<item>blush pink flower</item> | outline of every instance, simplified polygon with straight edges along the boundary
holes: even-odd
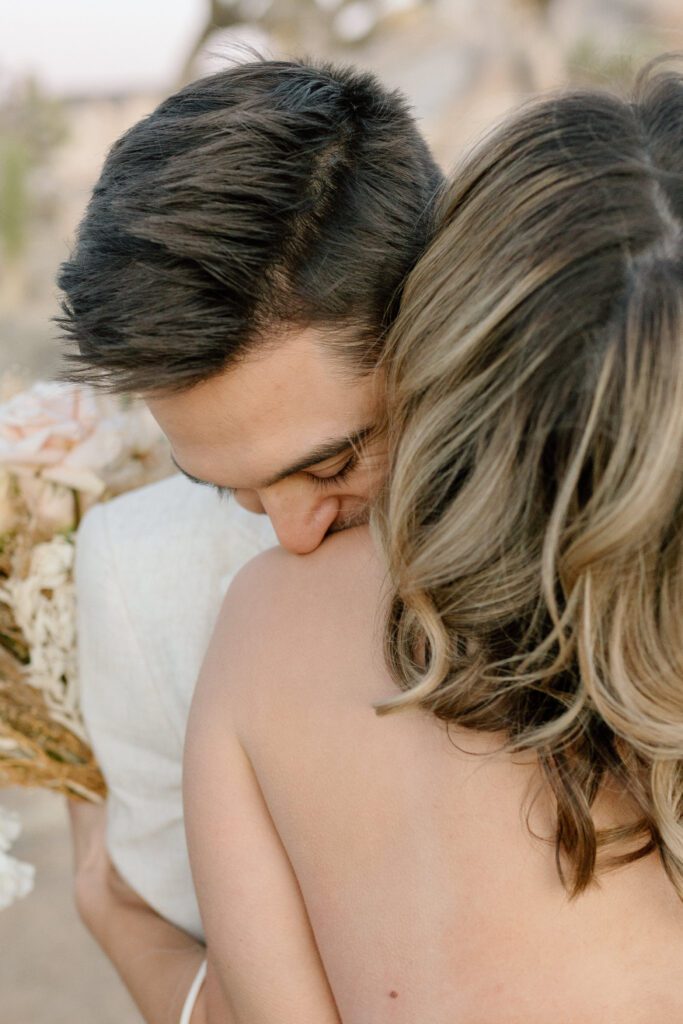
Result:
[[[145,406],[139,403],[124,409],[119,399],[84,387],[56,382],[38,382],[0,405],[0,473],[4,467],[14,475],[19,492],[34,518],[45,528],[54,531],[74,526],[76,516],[75,493],[79,493],[81,511],[98,500],[111,482],[118,483],[128,463],[143,461],[165,444],[160,429]]]

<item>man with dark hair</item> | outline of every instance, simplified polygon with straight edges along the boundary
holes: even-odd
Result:
[[[63,379],[143,395],[170,439],[178,467],[192,478],[219,485],[251,511],[268,513],[284,547],[303,554],[318,545],[328,531],[356,522],[376,482],[353,463],[351,453],[372,436],[376,386],[372,373],[399,302],[402,282],[427,242],[432,202],[442,178],[400,95],[385,91],[370,74],[287,62],[260,62],[237,67],[187,86],[132,129],[112,148],[81,226],[74,255],[63,267],[58,282],[65,295],[61,324],[78,349],[67,353]],[[220,426],[211,405],[223,410]]]
[[[63,266],[58,283],[65,294],[60,324],[74,344],[60,379],[142,396],[169,439],[175,464],[191,481],[211,485],[251,512],[267,513],[281,545],[301,555],[314,550],[329,533],[367,521],[368,506],[383,479],[381,378],[376,371],[386,333],[398,309],[403,281],[427,243],[440,174],[400,95],[385,90],[369,73],[293,62],[255,61],[190,84],[126,133],[112,148],[81,225],[73,255]],[[164,959],[157,960],[154,984],[130,964],[136,943],[121,942],[122,929],[137,929],[139,949],[148,941],[185,949],[196,968],[199,944],[145,906],[142,881],[134,894],[105,860],[102,821],[73,813],[82,911],[150,1022],[178,1019],[163,1014],[185,982],[165,981]],[[111,786],[110,803],[123,800],[116,784],[116,746],[105,733],[123,737],[131,707],[98,712],[86,670],[84,704],[94,745]],[[106,914],[94,889],[111,873]],[[99,508],[85,520],[79,547],[92,535]],[[145,806],[116,816],[128,828]],[[122,513],[137,499],[131,494],[117,503]],[[180,806],[179,782],[169,787]],[[107,869],[88,870],[94,861]]]

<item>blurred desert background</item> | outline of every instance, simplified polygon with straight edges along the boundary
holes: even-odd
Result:
[[[243,58],[247,46],[267,56],[305,56],[349,62],[374,70],[384,81],[406,92],[440,161],[447,168],[507,109],[534,93],[571,84],[628,87],[636,69],[655,54],[683,49],[683,3],[675,0],[200,0],[0,0],[0,374],[10,371],[30,380],[51,378],[60,362],[60,341],[52,319],[59,309],[54,282],[109,146],[127,128],[178,87],[233,60]],[[8,789],[0,793],[0,803],[20,812],[25,827],[11,854],[37,866],[34,893],[0,913],[0,1024],[140,1024],[141,1019],[113,971],[78,921],[71,899],[71,858],[62,799],[49,794]]]

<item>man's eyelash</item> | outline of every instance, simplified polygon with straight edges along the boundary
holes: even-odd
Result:
[[[318,477],[312,474],[309,474],[315,485],[321,488],[331,487],[343,483],[350,474],[356,467],[359,458],[354,454],[342,468],[342,469],[333,476],[324,478]]]
[[[211,484],[211,486],[218,495],[221,500],[226,500],[234,495],[234,490],[229,488],[218,486],[220,485]]]
[[[334,486],[344,482],[344,481],[356,467],[359,458],[354,454],[347,462],[338,473],[330,477],[324,478],[318,477],[313,474],[308,474],[315,485],[322,488]],[[234,495],[234,490],[211,483],[210,486],[218,495],[221,500],[226,500]]]

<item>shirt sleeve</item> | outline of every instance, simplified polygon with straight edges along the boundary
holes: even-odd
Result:
[[[268,518],[249,514],[234,502],[222,503],[210,489],[194,485],[178,474],[91,507],[78,528],[76,550],[77,620],[82,707],[89,736],[109,787],[108,846],[112,860],[124,879],[157,912],[201,941],[203,933],[189,865],[182,808],[182,753],[189,709],[202,661],[227,585],[244,563],[276,540]]]
[[[189,867],[182,815],[182,731],[168,710],[169,691],[156,676],[154,658],[140,633],[140,623],[134,621],[121,580],[121,561],[132,554],[111,544],[108,505],[94,506],[84,518],[77,535],[76,559],[77,619],[81,705],[90,740],[109,787],[108,846],[112,861],[125,880],[160,914],[201,940],[202,930]],[[163,601],[154,613],[160,617],[156,632],[162,632]],[[143,575],[149,567],[142,564],[138,568]]]

